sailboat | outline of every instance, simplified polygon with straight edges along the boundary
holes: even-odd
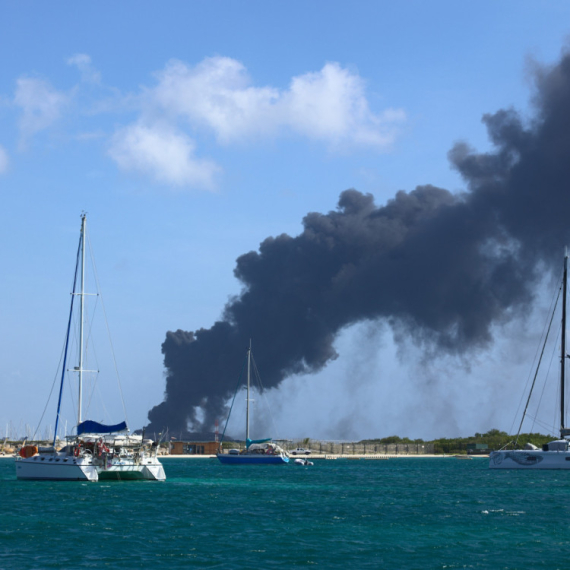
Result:
[[[143,480],[165,480],[165,472],[157,457],[158,445],[151,440],[145,440],[143,436],[131,435],[125,421],[110,426],[90,420],[83,420],[83,374],[89,371],[84,368],[84,334],[85,290],[86,215],[82,213],[80,237],[75,266],[75,273],[65,345],[57,411],[53,441],[51,446],[24,445],[19,451],[16,461],[16,475],[18,479],[36,480],[94,481],[111,479],[122,480],[138,479]],[[76,434],[65,438],[66,444],[60,449],[56,448],[61,406],[75,297],[79,297],[79,319],[78,364],[72,371],[78,375],[78,401]],[[75,292],[79,276],[79,292]]]
[[[568,252],[566,252],[564,259],[563,275],[561,288],[562,292],[562,322],[560,368],[560,438],[543,445],[541,450],[528,442],[523,449],[503,449],[491,452],[489,456],[489,467],[493,469],[570,469],[570,449],[569,445],[570,429],[565,426],[565,360],[570,357],[566,351],[566,318],[567,296],[568,266]],[[532,391],[532,386],[519,428],[520,433]]]
[[[246,449],[238,453],[218,453],[217,458],[223,464],[229,464],[233,465],[242,464],[285,464],[289,462],[289,458],[287,452],[280,447],[277,443],[273,442],[271,438],[258,440],[253,440],[249,438],[250,396],[250,392],[252,360],[251,341],[247,351],[246,416]],[[220,451],[223,440],[223,434],[220,443]]]

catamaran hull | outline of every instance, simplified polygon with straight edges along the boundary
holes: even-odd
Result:
[[[489,468],[496,469],[570,469],[570,451],[515,450],[503,451],[490,452]]]
[[[219,454],[216,456],[222,464],[229,464],[233,465],[244,464],[285,464],[289,462],[289,457],[278,455],[241,455]]]
[[[139,464],[132,464],[112,465],[107,468],[98,468],[98,472],[99,480],[115,480],[119,481],[136,480],[144,480],[163,481],[167,479],[162,464],[158,461],[143,465]]]
[[[16,459],[16,475],[18,480],[39,480],[62,481],[98,481],[98,474],[96,468],[92,464],[79,461],[75,463],[69,462],[63,464],[63,460],[59,462],[46,460],[43,461],[37,457]]]

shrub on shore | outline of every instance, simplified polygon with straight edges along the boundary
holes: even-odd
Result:
[[[517,439],[515,435],[510,435],[505,432],[496,429],[492,429],[483,434],[475,433],[474,436],[451,438],[442,438],[426,441],[419,439],[402,438],[396,435],[377,439],[371,439],[363,440],[358,443],[367,444],[434,444],[434,454],[455,454],[466,453],[468,444],[486,444],[489,450],[497,450],[513,442]],[[518,447],[524,446],[527,443],[531,443],[540,448],[543,444],[557,438],[555,436],[536,433],[525,433],[518,436]]]

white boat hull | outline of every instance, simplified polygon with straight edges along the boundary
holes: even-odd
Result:
[[[163,481],[167,479],[162,464],[155,458],[149,458],[139,462],[127,459],[123,459],[96,466],[98,474],[100,480],[146,480]]]
[[[96,469],[89,458],[70,458],[66,461],[62,458],[50,457],[52,458],[36,456],[28,458],[16,458],[16,473],[17,479],[24,480],[42,480],[65,481],[98,481],[98,474]]]
[[[554,451],[532,450],[504,450],[500,451],[491,452],[489,458],[489,468],[496,469],[570,469],[570,451]]]

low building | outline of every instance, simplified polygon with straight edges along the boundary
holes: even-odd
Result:
[[[170,455],[214,455],[218,452],[219,442],[195,442],[173,441],[171,444],[171,448]]]
[[[467,454],[472,455],[485,455],[489,453],[488,444],[484,443],[470,443],[466,445],[467,450]]]

